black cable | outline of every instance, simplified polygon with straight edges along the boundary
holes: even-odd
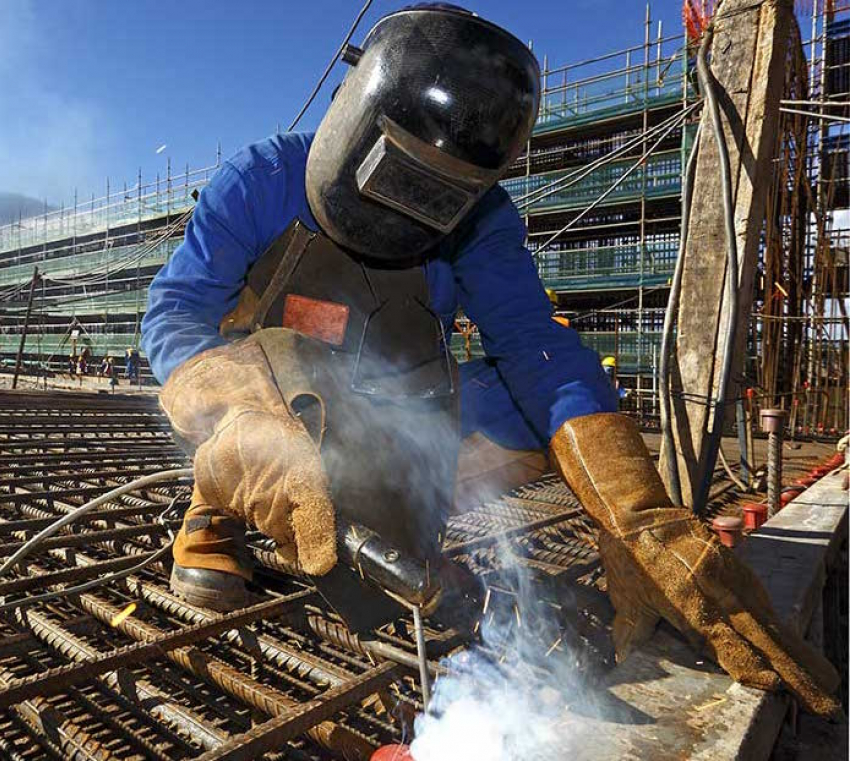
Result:
[[[0,613],[12,610],[21,610],[56,599],[66,598],[72,595],[78,595],[99,587],[107,585],[139,572],[148,566],[158,561],[171,552],[176,536],[170,525],[178,519],[174,511],[178,497],[174,497],[166,509],[155,519],[155,523],[161,525],[165,528],[169,538],[166,544],[156,550],[136,564],[124,570],[93,579],[87,582],[67,587],[54,591],[25,597],[12,601],[0,603]]]
[[[341,55],[346,47],[363,17],[371,5],[373,0],[366,0],[343,41],[330,61],[321,77],[303,106],[287,129],[287,132],[291,132],[299,122],[310,106],[320,90],[330,73],[334,65]]]
[[[691,192],[693,187],[701,128],[698,127],[693,146],[686,167],[682,190],[682,210],[680,244],[665,316],[662,337],[659,376],[661,411],[660,420],[664,448],[667,454],[666,459],[667,480],[671,498],[676,505],[683,504],[677,454],[672,430],[670,387],[670,354],[674,321],[678,305],[684,268],[685,253],[688,235],[691,201]]]

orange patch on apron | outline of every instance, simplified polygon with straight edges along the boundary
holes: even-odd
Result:
[[[349,316],[349,307],[341,304],[309,298],[292,294],[288,294],[285,299],[283,314],[283,327],[294,330],[306,336],[320,340],[336,346],[342,346]]]

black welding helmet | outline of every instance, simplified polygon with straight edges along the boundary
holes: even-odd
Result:
[[[494,185],[523,148],[536,118],[539,99],[539,65],[528,47],[506,31],[461,8],[437,4],[409,7],[381,18],[369,33],[361,49],[348,48],[344,59],[352,65],[317,130],[307,161],[306,186],[309,207],[323,231],[341,247],[370,258],[401,263],[419,259],[453,229],[482,195]]]

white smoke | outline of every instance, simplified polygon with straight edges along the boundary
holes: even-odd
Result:
[[[509,679],[487,658],[476,650],[466,654],[462,670],[438,680],[429,713],[417,717],[411,752],[416,761],[449,761],[474,758],[478,761],[507,761],[515,759],[529,759],[561,745],[557,721],[557,693],[550,691],[548,706],[544,690],[533,689],[531,680],[524,684]]]
[[[541,599],[528,570],[504,544],[498,551],[503,579],[508,576],[510,589],[492,587],[487,594],[479,646],[453,656],[444,662],[449,674],[437,678],[429,710],[416,718],[411,754],[416,761],[526,761],[540,758],[557,759],[581,754],[580,749],[587,746],[599,712],[595,697],[585,685],[580,654],[572,651],[565,632],[563,614],[558,605]],[[598,749],[600,737],[592,739]]]

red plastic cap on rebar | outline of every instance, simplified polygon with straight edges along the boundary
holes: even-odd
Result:
[[[370,761],[415,761],[410,752],[409,746],[405,744],[393,744],[383,746],[374,751],[370,758]]]
[[[786,411],[779,409],[764,409],[760,411],[760,422],[762,431],[768,433],[776,433],[781,432],[784,428],[784,423],[786,415]]]
[[[736,546],[742,536],[743,528],[743,521],[740,517],[734,516],[724,515],[713,518],[712,527],[717,534],[722,544],[730,548]]]
[[[798,484],[784,488],[779,499],[783,508],[785,506],[796,498],[807,488]]]
[[[745,528],[751,530],[757,530],[767,519],[767,504],[749,503],[742,506]]]

